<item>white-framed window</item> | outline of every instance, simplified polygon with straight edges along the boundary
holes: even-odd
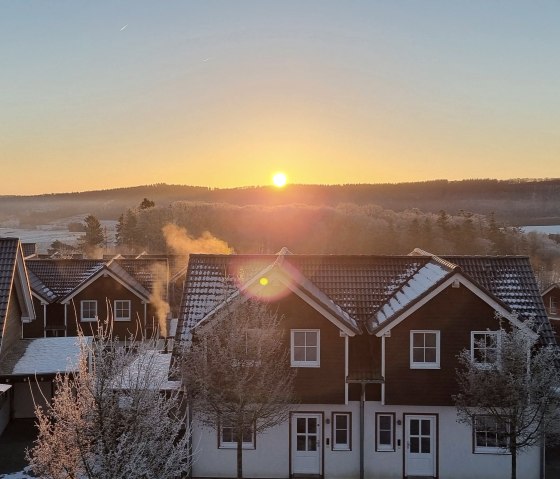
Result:
[[[82,300],[80,304],[81,306],[81,321],[85,322],[92,321],[97,321],[97,300]]]
[[[499,333],[496,331],[471,331],[471,358],[474,363],[481,365],[488,365],[493,364],[498,360],[499,354]]]
[[[129,321],[131,318],[131,300],[114,300],[114,321]]]
[[[291,367],[320,367],[320,330],[291,329]]]
[[[410,368],[415,369],[438,369],[440,366],[440,331],[432,330],[412,330],[410,333]]]
[[[351,450],[351,413],[332,413],[332,450],[339,451],[345,450],[347,451]]]
[[[550,296],[549,299],[549,314],[553,315],[557,315],[558,313],[558,302],[556,297],[552,296]]]
[[[501,421],[497,418],[493,416],[488,416],[480,415],[474,417],[473,427],[474,443],[474,453],[504,454],[509,453],[509,440],[508,436],[509,428],[507,421]]]
[[[218,437],[219,448],[237,448],[237,440],[238,434],[234,427],[229,423],[227,423],[220,425]],[[243,427],[242,438],[242,445],[243,449],[255,449],[256,445],[253,425],[247,425]]]
[[[395,451],[395,430],[394,426],[395,422],[395,413],[376,413],[376,443],[375,441],[376,451]]]

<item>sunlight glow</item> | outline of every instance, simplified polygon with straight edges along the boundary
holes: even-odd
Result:
[[[274,174],[272,179],[273,183],[276,187],[280,188],[285,186],[287,182],[287,177],[284,173],[280,172]]]

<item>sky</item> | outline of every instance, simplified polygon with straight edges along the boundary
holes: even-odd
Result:
[[[283,170],[291,183],[305,184],[388,183],[436,179],[560,177],[560,1],[338,0],[297,0],[97,1],[0,0],[0,194],[31,194],[90,190],[158,183],[232,187],[270,184],[273,173]]]

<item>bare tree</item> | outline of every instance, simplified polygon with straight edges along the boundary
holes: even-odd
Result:
[[[459,421],[469,425],[475,429],[475,447],[481,445],[493,447],[496,451],[511,452],[511,478],[515,479],[517,475],[517,458],[519,453],[544,441],[555,441],[558,437],[558,427],[560,423],[560,356],[557,346],[543,346],[538,344],[538,336],[534,331],[533,324],[529,322],[518,327],[512,324],[510,328],[483,334],[472,350],[464,350],[459,357],[461,368],[457,372],[460,391],[454,398],[459,414]]]
[[[258,434],[287,420],[293,399],[294,369],[290,367],[288,349],[279,325],[281,318],[266,305],[253,300],[241,301],[230,304],[207,323],[195,328],[193,341],[183,354],[183,374],[186,389],[192,400],[195,419],[219,432],[226,426],[231,439],[237,446],[237,478],[243,478],[243,439],[252,434]]]
[[[111,338],[110,333],[101,326],[94,341],[79,336],[81,351],[76,375],[58,375],[55,380],[55,395],[50,406],[45,409],[36,407],[38,438],[27,454],[33,472],[40,477],[52,479],[89,479],[172,478],[181,477],[190,468],[189,435],[186,430],[185,410],[178,384],[167,382],[168,357],[150,348],[151,344],[140,344],[133,340],[125,346]]]

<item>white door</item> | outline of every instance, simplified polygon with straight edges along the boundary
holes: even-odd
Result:
[[[307,474],[320,475],[322,466],[322,434],[321,430],[322,414],[298,413],[292,415],[292,419],[291,432],[292,436],[291,440],[292,468],[292,474]]]
[[[434,477],[436,473],[436,417],[428,415],[406,415],[405,472],[406,476],[421,476]]]

